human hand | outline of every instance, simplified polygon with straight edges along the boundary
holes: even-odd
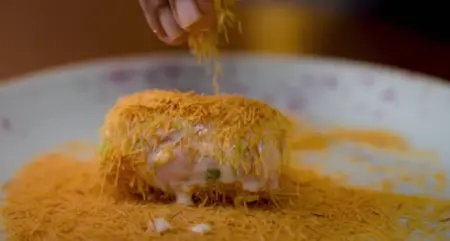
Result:
[[[144,12],[148,24],[157,37],[167,44],[180,44],[186,41],[188,35],[193,29],[204,28],[208,28],[208,24],[211,24],[213,9],[213,4],[212,0],[139,0],[141,6]]]

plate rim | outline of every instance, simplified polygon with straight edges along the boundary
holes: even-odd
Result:
[[[268,53],[227,52],[222,54],[220,58],[227,59],[247,59],[251,58],[260,60],[266,58],[273,61],[296,61],[300,63],[304,63],[320,65],[330,65],[332,64],[341,68],[353,68],[363,70],[370,70],[384,74],[391,73],[402,76],[409,76],[413,77],[415,81],[425,82],[427,84],[441,87],[450,90],[450,81],[443,78],[395,66],[391,66],[372,62],[357,60],[347,58],[312,55],[296,55]],[[86,68],[97,65],[106,65],[111,64],[137,61],[141,62],[150,60],[155,57],[160,58],[165,60],[170,59],[186,59],[189,57],[195,60],[195,57],[184,51],[159,51],[149,53],[120,55],[109,57],[102,57],[65,63],[21,74],[16,75],[3,79],[0,83],[0,90],[2,90],[25,84],[29,84],[28,79],[54,75],[63,71],[67,71]]]

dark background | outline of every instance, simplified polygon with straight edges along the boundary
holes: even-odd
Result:
[[[389,1],[380,1],[373,6],[367,13],[368,15],[385,22],[404,29],[415,32],[433,41],[448,44],[450,40],[450,19],[448,2],[444,1],[411,1],[397,0]]]
[[[301,55],[316,55],[335,58],[343,58],[397,67],[440,77],[450,80],[450,44],[447,9],[443,2],[431,1],[412,1],[394,0],[390,1],[370,0],[306,0],[316,3],[314,8],[303,4],[292,4],[263,2],[255,0],[261,4],[249,4],[242,6],[240,13],[243,23],[247,25],[244,34],[231,36],[233,43],[223,47],[228,51],[273,52],[272,53]],[[137,0],[82,0],[72,1],[50,0],[1,0],[0,5],[0,81],[12,77],[55,66],[94,59],[161,51],[186,50],[186,46],[170,47],[163,44],[154,37],[146,24]],[[338,11],[327,11],[323,4],[328,2],[337,7]],[[274,36],[282,41],[269,39]]]

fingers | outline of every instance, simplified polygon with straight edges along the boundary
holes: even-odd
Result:
[[[161,40],[169,44],[177,44],[178,42],[182,42],[182,39],[185,33],[182,29],[177,23],[173,16],[171,7],[167,0],[139,0],[142,9],[143,9],[146,20],[148,24],[157,37]]]
[[[185,36],[186,36],[186,32],[182,29],[176,20],[174,14],[173,16],[172,10],[170,6],[166,6],[159,9],[159,20],[162,27],[166,35],[164,37],[160,37],[160,39],[169,44],[176,44],[181,43]]]
[[[213,0],[170,0],[172,8],[174,12],[174,16],[179,24],[185,31],[189,32],[201,29],[206,29],[211,27],[214,21],[213,6]]]
[[[203,13],[205,13],[205,14],[210,12],[213,11],[214,6],[213,1],[209,0],[197,0],[197,2],[198,6]]]
[[[184,42],[186,40],[188,32],[195,28],[192,27],[198,25],[203,22],[202,27],[206,21],[205,21],[213,10],[213,5],[212,0],[139,0],[147,21],[150,27],[157,36],[163,41],[169,44],[176,44]]]
[[[158,8],[165,5],[167,1],[161,0],[139,0],[142,9],[143,9],[146,20],[152,30],[155,34],[164,34],[165,35],[164,31],[160,23],[159,19]]]

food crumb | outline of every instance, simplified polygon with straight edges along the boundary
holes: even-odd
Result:
[[[207,224],[199,224],[197,225],[196,225],[191,228],[192,232],[199,233],[203,234],[211,232],[211,226]]]
[[[163,218],[157,218],[152,221],[149,221],[147,231],[150,232],[164,233],[165,232],[172,228],[171,224]]]

